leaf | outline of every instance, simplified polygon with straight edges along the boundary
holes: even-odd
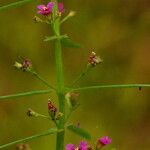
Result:
[[[34,95],[43,94],[49,93],[53,90],[39,90],[35,91],[36,90],[33,91],[21,93],[18,93],[10,95],[0,96],[0,101],[4,99],[11,99],[25,96],[30,96]]]
[[[74,91],[76,91],[89,90],[94,89],[108,89],[113,88],[111,89],[116,88],[120,89],[123,88],[140,88],[138,87],[143,88],[150,88],[150,84],[120,84],[118,85],[115,84],[111,85],[101,85],[91,86],[76,88],[73,89],[69,88],[71,89],[67,88],[67,90]]]
[[[47,42],[48,41],[50,41],[55,40],[59,38],[59,39],[68,38],[68,36],[66,35],[63,35],[59,36],[53,36],[47,37],[43,40]]]
[[[23,1],[19,1],[12,3],[11,3],[7,5],[2,6],[0,7],[0,11],[6,10],[12,8],[13,8],[24,5],[24,4],[34,1],[32,0],[21,0]]]
[[[1,149],[14,145],[19,144],[17,143],[22,143],[34,140],[38,138],[52,134],[59,132],[61,132],[56,128],[52,128],[42,133],[30,136],[26,138],[12,142],[4,145],[1,145],[0,148]]]
[[[73,48],[81,48],[82,46],[80,44],[73,41],[69,38],[65,38],[61,40],[62,45],[66,47]]]
[[[79,134],[78,135],[83,137],[88,140],[92,139],[91,138],[91,136],[88,132],[81,128],[77,127],[74,125],[69,125],[67,128],[71,131],[75,133],[75,134]]]

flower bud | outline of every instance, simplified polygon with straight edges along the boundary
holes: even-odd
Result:
[[[63,114],[64,113],[58,112],[58,114],[56,116],[56,120],[58,120],[62,118]]]
[[[29,108],[27,112],[27,115],[30,117],[38,117],[38,113],[37,113],[31,109]]]
[[[32,66],[31,62],[27,59],[24,59],[23,62],[22,66],[23,64],[23,71],[31,71],[32,67]]]
[[[20,63],[19,62],[15,62],[14,67],[17,69],[22,69],[23,65]]]
[[[78,96],[79,98],[79,93],[71,92],[70,92],[65,95],[65,96],[67,100],[70,107],[74,107],[78,105],[79,104],[77,100]]]
[[[14,67],[23,71],[32,72],[32,66],[31,62],[27,59],[25,59],[27,58],[23,59],[21,63],[19,62],[15,62]]]
[[[32,19],[36,22],[34,23],[37,23],[41,22],[42,24],[43,20],[37,16],[36,16]]]
[[[27,144],[19,144],[16,146],[16,150],[31,150],[29,145]]]
[[[72,17],[76,15],[76,12],[74,11],[70,11],[68,15],[70,17]]]
[[[88,60],[89,65],[93,66],[93,67],[102,62],[104,61],[98,56],[97,56],[95,52],[92,52],[89,57]]]
[[[54,120],[55,120],[56,115],[57,111],[57,109],[52,103],[50,99],[48,99],[48,110],[49,114],[53,121]]]
[[[56,15],[57,17],[61,17],[62,13],[58,11],[57,10]]]

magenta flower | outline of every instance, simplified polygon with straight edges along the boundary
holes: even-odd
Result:
[[[57,108],[53,105],[50,99],[48,99],[48,111],[54,111],[56,113],[57,112]]]
[[[61,3],[58,3],[58,10],[60,13],[64,13],[65,12],[63,3],[59,2]]]
[[[103,61],[102,60],[99,56],[97,56],[95,52],[91,52],[91,53],[88,59],[88,63],[92,66],[95,66]]]
[[[81,141],[78,147],[75,148],[73,144],[67,144],[66,146],[66,150],[88,150],[88,143],[85,141]]]
[[[113,141],[107,136],[105,136],[101,138],[100,137],[99,142],[103,145],[107,145],[111,143]]]
[[[66,150],[75,150],[74,145],[72,144],[67,144],[66,146]]]
[[[48,6],[46,6],[42,4],[37,6],[38,10],[38,12],[36,13],[41,14],[46,16],[49,15],[52,11],[52,9],[54,5],[54,2],[50,2],[46,5]]]
[[[31,65],[30,61],[28,59],[24,59],[23,62],[23,64],[22,65],[24,69],[26,69],[30,67]]]
[[[88,145],[86,141],[81,141],[79,145],[79,150],[88,150]]]

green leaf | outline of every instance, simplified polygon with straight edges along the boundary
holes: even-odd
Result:
[[[13,94],[12,95],[0,96],[0,100],[9,99],[21,97],[28,96],[36,95],[40,94],[44,94],[49,93],[53,90],[36,90],[38,91],[33,91],[21,93]]]
[[[12,3],[11,3],[7,5],[5,5],[0,7],[0,11],[1,11],[13,8],[24,5],[25,4],[33,1],[35,0],[21,0],[23,1],[19,1]]]
[[[81,136],[86,139],[89,140],[91,139],[91,136],[88,132],[81,128],[77,127],[74,125],[70,125],[67,127],[70,131],[74,132],[74,133],[79,135],[80,136]]]
[[[73,48],[80,48],[83,47],[79,44],[75,42],[74,42],[69,38],[65,38],[61,40],[62,45],[66,47]]]
[[[52,41],[58,39],[68,38],[68,36],[66,35],[63,35],[59,36],[53,36],[47,37],[43,40],[47,42],[48,41]]]
[[[71,89],[73,88],[66,88],[67,91],[76,91],[89,90],[94,89],[92,90],[97,89],[108,89],[113,88],[111,89],[116,88],[120,89],[123,88],[138,88],[140,90],[143,88],[150,88],[150,84],[121,84],[117,85],[102,85],[90,86],[77,88]]]
[[[57,132],[62,132],[60,131],[56,128],[52,128],[42,133],[31,136],[28,137],[23,139],[12,142],[4,145],[0,146],[0,150],[1,149],[14,145],[21,143],[27,142],[33,140],[34,140],[43,136],[45,136],[56,133]]]

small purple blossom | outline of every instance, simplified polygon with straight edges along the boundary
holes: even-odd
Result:
[[[67,144],[66,146],[66,150],[75,150],[74,145],[72,144]]]
[[[41,14],[46,16],[49,15],[52,11],[52,9],[54,5],[54,2],[50,2],[46,5],[48,6],[46,6],[42,4],[37,6],[38,10],[38,12],[36,13]]]
[[[30,67],[31,65],[31,63],[30,62],[27,58],[23,60],[23,64],[22,64],[24,69],[26,69]]]
[[[88,150],[88,145],[86,141],[81,141],[79,145],[79,150]]]
[[[111,143],[113,141],[107,136],[105,136],[101,138],[100,137],[99,142],[103,145],[107,145]]]
[[[65,11],[63,3],[59,2],[58,5],[58,10],[60,13],[64,13]]]

